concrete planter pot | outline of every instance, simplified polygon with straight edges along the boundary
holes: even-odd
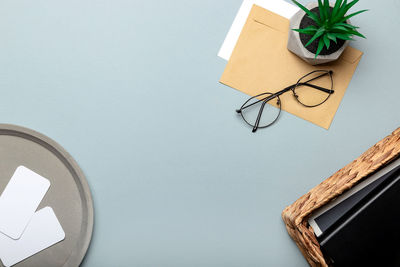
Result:
[[[301,58],[305,61],[312,65],[316,65],[326,63],[337,60],[343,52],[348,45],[350,41],[345,41],[341,47],[337,50],[331,53],[327,50],[325,55],[320,54],[315,59],[315,53],[310,52],[303,44],[300,37],[300,33],[292,30],[292,29],[296,29],[300,28],[300,24],[306,14],[301,8],[290,20],[290,26],[289,31],[287,48],[292,52]],[[318,7],[318,3],[311,3],[306,6],[309,10]],[[349,20],[345,22],[350,23]]]

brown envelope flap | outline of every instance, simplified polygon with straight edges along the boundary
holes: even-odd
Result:
[[[277,14],[267,10],[259,6],[255,5],[253,5],[252,12],[249,14],[252,14],[252,18],[253,20],[266,26],[282,32],[282,33],[286,33],[288,30],[289,24],[289,20]]]

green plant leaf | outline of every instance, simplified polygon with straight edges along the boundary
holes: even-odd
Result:
[[[329,49],[330,45],[330,41],[328,37],[327,38],[327,34],[324,34],[322,37],[322,38],[327,49]]]
[[[294,31],[305,34],[310,35],[314,35],[315,33],[315,31],[310,31],[302,29],[293,29],[293,31]]]
[[[333,9],[331,14],[331,18],[335,17],[342,3],[342,0],[336,0],[336,2]]]
[[[311,25],[307,27],[304,29],[308,28],[306,29],[318,30],[319,28],[318,27],[314,25]]]
[[[336,22],[342,18],[346,13],[346,10],[345,9],[347,5],[347,0],[344,0],[335,17],[336,18],[333,18],[332,22]]]
[[[363,38],[367,38],[365,36],[360,33],[355,29],[346,28],[344,29],[332,29],[334,30],[329,33],[336,34],[336,33],[341,34],[345,34],[350,36],[353,35],[355,35]]]
[[[321,25],[321,21],[319,17],[314,13],[309,10],[301,4],[295,0],[292,0],[293,4],[294,3],[300,8],[313,20],[319,25]]]
[[[324,0],[324,7],[326,18],[329,18],[330,16],[330,7],[329,0]]]
[[[356,12],[349,15],[341,19],[339,22],[344,22],[351,18],[352,17],[361,13],[368,11],[369,10],[362,10],[357,12]]]
[[[365,36],[360,33],[356,30],[350,30],[349,33],[353,35],[360,36],[358,37],[367,38]]]
[[[352,39],[350,34],[339,33],[335,33],[335,35],[338,39],[347,40],[354,40]]]
[[[337,25],[333,25],[335,26],[331,27],[332,32],[333,31],[337,30],[342,31],[346,31],[350,30],[350,29],[343,26]]]
[[[352,34],[348,31],[336,30],[334,31],[331,32],[331,33],[336,35],[337,34],[343,34],[350,35]]]
[[[320,38],[319,41],[317,50],[315,56],[315,58],[319,55],[323,48],[324,44],[324,43],[322,39],[324,38]]]
[[[337,23],[334,25],[337,25],[345,27],[352,29],[355,29],[360,28],[353,25],[346,23]]]
[[[344,8],[345,13],[342,15],[344,15],[348,12],[350,8],[354,6],[359,0],[353,0],[353,1],[346,5]]]
[[[344,0],[342,3],[342,4],[338,9],[334,17],[332,17],[331,21],[332,23],[336,23],[340,20],[346,15],[346,11],[344,9],[346,8],[347,4],[347,0]]]
[[[325,12],[324,11],[324,7],[322,3],[322,0],[318,0],[318,9],[320,14],[320,18],[322,22],[326,20]]]
[[[335,35],[336,34],[328,33],[327,32],[327,36],[328,38],[336,43],[337,43],[337,39]]]
[[[310,35],[314,35],[316,33],[317,29],[315,26],[312,25],[305,28],[301,29],[292,29],[292,30],[297,32],[306,34]]]
[[[333,22],[343,22],[343,18],[349,10],[352,7],[360,0],[354,0],[348,4],[347,4],[343,7],[344,8],[340,10],[339,15]],[[344,21],[346,21],[345,19]]]
[[[312,43],[312,42],[323,34],[325,33],[325,28],[321,28],[319,29],[318,29],[314,36],[311,38],[305,46],[306,47]]]

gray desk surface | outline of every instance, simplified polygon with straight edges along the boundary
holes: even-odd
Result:
[[[370,8],[369,12],[352,19],[369,39],[356,41],[353,45],[365,53],[329,131],[320,128],[285,112],[275,127],[252,134],[233,112],[247,98],[243,94],[217,83],[227,62],[215,56],[243,0],[182,0],[158,1],[116,0],[111,1],[61,0],[14,1],[8,0],[0,2],[0,121],[32,128],[56,140],[72,154],[86,174],[93,193],[95,208],[95,229],[92,244],[83,266],[183,266],[307,266],[300,252],[287,234],[280,216],[282,209],[325,178],[329,176],[400,125],[399,106],[399,52],[400,2],[396,0],[379,1],[365,0],[359,2],[357,9]]]

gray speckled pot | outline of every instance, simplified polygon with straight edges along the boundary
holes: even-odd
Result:
[[[350,41],[346,41],[341,48],[337,51],[331,54],[327,55],[318,55],[315,59],[315,54],[307,50],[302,43],[300,39],[300,36],[298,32],[291,30],[294,29],[298,29],[302,19],[306,13],[300,9],[290,20],[290,24],[288,40],[287,48],[292,52],[307,62],[312,65],[316,65],[325,63],[337,60],[348,45]],[[318,7],[318,3],[311,3],[306,6],[310,10],[313,8]],[[347,23],[351,23],[348,20]]]

